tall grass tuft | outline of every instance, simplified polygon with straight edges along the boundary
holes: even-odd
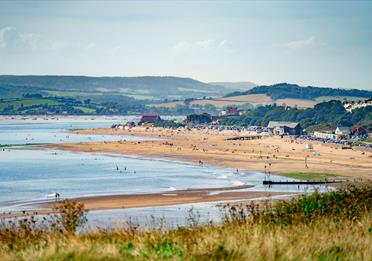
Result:
[[[284,200],[275,202],[266,201],[259,203],[252,202],[248,204],[230,205],[224,206],[226,213],[224,218],[226,223],[237,223],[250,222],[266,224],[277,224],[284,225],[304,223],[310,223],[322,217],[327,217],[336,221],[342,219],[347,219],[355,221],[360,219],[362,215],[372,210],[372,187],[371,183],[347,185],[338,189],[337,191],[322,193],[316,191],[309,195],[303,195],[287,201]]]
[[[69,234],[75,233],[78,228],[83,226],[87,222],[86,213],[84,206],[84,204],[76,201],[66,199],[57,204],[53,208],[53,212],[55,212],[54,219],[54,224],[61,230]]]

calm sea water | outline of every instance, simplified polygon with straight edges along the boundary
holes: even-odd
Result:
[[[246,184],[251,184],[256,186],[247,190],[265,191],[269,188],[262,186],[263,174],[252,171],[241,171],[237,175],[233,169],[215,167],[156,159],[149,159],[99,153],[83,153],[63,151],[26,146],[6,148],[0,150],[0,212],[7,212],[17,210],[32,209],[34,203],[39,201],[52,200],[56,192],[60,193],[62,198],[114,194],[147,193],[170,191],[177,189],[219,187],[234,186]],[[119,117],[107,118],[102,117],[94,120],[81,118],[62,118],[58,120],[14,120],[0,121],[0,144],[51,143],[108,140],[143,140],[144,138],[128,136],[92,135],[76,135],[65,133],[71,129],[109,127],[114,123],[138,119],[134,117]],[[131,216],[143,223],[151,214],[159,218],[163,216],[173,222],[180,223],[185,220],[186,211],[193,206],[202,212],[204,220],[208,217],[207,212],[216,218],[218,210],[213,202],[203,204],[191,204],[179,206],[145,208],[90,212],[89,217],[93,224],[113,224],[113,219]],[[298,192],[298,186],[278,186],[271,188],[271,191],[277,191]],[[309,191],[315,188],[309,187]]]

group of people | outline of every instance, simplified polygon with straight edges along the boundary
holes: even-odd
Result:
[[[118,165],[116,165],[116,170],[120,173],[122,173],[123,171],[119,169]],[[128,172],[127,171],[127,167],[124,167],[124,172]],[[134,169],[133,173],[136,174],[136,172]]]

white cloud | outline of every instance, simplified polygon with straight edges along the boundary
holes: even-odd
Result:
[[[309,47],[316,46],[317,44],[316,38],[313,36],[308,37],[310,38],[305,39],[292,41],[281,45],[280,46],[290,49],[301,49]]]
[[[21,35],[20,35],[14,27],[6,27],[1,29],[0,30],[0,47],[3,48],[25,47],[25,42]]]
[[[204,40],[192,42],[180,42],[176,44],[173,48],[174,52],[187,53],[197,52],[216,51],[232,51],[232,42],[227,40],[223,40],[219,41],[208,39],[209,40]]]
[[[26,34],[19,33],[16,28],[12,27],[7,27],[0,29],[0,48],[4,49],[7,51],[16,51],[45,50],[59,50],[63,48],[67,47],[66,43],[58,42],[54,42],[49,40],[42,36],[30,33]]]

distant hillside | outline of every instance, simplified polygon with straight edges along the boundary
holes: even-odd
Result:
[[[248,103],[254,106],[261,105],[277,104],[278,105],[287,105],[292,107],[305,108],[311,108],[321,102],[333,100],[359,100],[368,98],[372,98],[372,91],[354,89],[350,90],[344,89],[336,89],[310,86],[304,87],[294,84],[281,83],[269,86],[257,86],[245,91],[236,91],[228,94],[223,97],[219,97],[212,99],[200,99],[190,102],[191,105],[203,105],[210,104],[220,108],[227,106],[241,106],[246,103]],[[154,104],[151,106],[158,107],[174,107],[177,105],[185,104],[181,101],[179,102]]]
[[[221,96],[231,91],[231,89],[220,85],[214,85],[201,82],[190,78],[145,76],[143,77],[98,77],[76,76],[22,76],[2,75],[0,78],[0,98],[13,98],[20,97],[27,93],[38,93],[47,96],[84,97],[93,98],[97,100],[110,96],[128,96],[140,100],[184,99],[187,98],[200,98],[204,96],[212,97]]]
[[[257,86],[257,85],[251,82],[209,82],[209,84],[215,85],[222,86],[226,88],[237,90],[241,90],[245,91],[254,87]]]
[[[326,96],[329,97],[337,96],[340,97],[349,97],[372,98],[372,91],[353,89],[339,89],[320,87],[316,87],[310,86],[304,87],[294,84],[282,83],[269,86],[264,85],[262,86],[258,86],[243,92],[234,92],[227,95],[224,97],[229,97],[234,96],[252,94],[265,94],[269,96],[274,100],[290,98],[291,99],[299,99],[314,100],[320,97]]]

